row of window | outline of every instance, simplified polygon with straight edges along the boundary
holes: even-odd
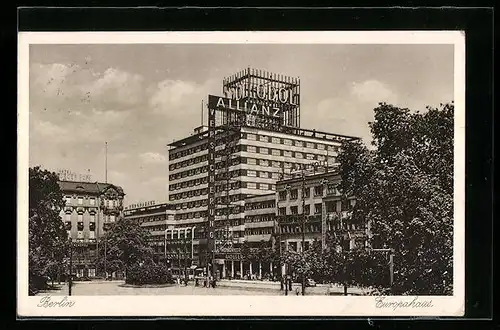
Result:
[[[181,214],[176,214],[174,217],[175,220],[184,220],[191,219],[206,218],[208,215],[208,211],[200,211],[198,212],[189,212]],[[239,214],[244,212],[243,207],[244,206],[240,206],[236,205],[229,208],[229,214]],[[217,216],[221,216],[226,215],[228,214],[228,210],[227,208],[224,208],[220,209],[216,209],[215,211],[215,215]]]
[[[308,142],[300,140],[293,139],[281,138],[270,136],[247,133],[242,137],[245,139],[250,140],[270,143],[277,144],[281,144],[289,146],[304,147],[314,149],[323,150],[327,149],[329,151],[338,152],[340,147],[323,144],[322,143]]]
[[[195,201],[175,204],[175,210],[188,209],[198,207],[203,207],[208,205],[208,201],[205,197],[205,199],[199,199]],[[224,205],[229,203],[241,201],[246,198],[246,194],[235,194],[229,196],[229,202],[227,196],[216,196],[216,200],[217,204]],[[174,194],[170,196],[170,200],[178,200],[183,199],[188,197],[188,194],[186,193]],[[207,189],[201,189],[203,192],[199,195],[207,195]]]
[[[298,206],[291,206],[290,208],[290,212],[291,213],[287,214],[286,209],[286,207],[280,207],[278,210],[278,215],[298,215]],[[314,214],[321,214],[322,212],[322,203],[318,203],[314,204]],[[310,206],[309,204],[304,206],[304,214],[307,215],[311,215],[311,204]]]
[[[245,209],[248,210],[252,210],[267,209],[272,208],[273,210],[276,206],[276,204],[275,200],[271,200],[269,201],[256,202],[246,203],[245,205]]]
[[[106,222],[114,222],[116,219],[115,215],[103,215],[103,220]],[[95,222],[96,218],[97,217],[93,214],[90,214],[89,217],[89,222]],[[66,222],[70,222],[71,220],[71,214],[65,214],[65,220]],[[79,222],[83,222],[83,214],[78,214],[77,217],[77,221]]]
[[[78,223],[77,221],[77,230],[79,231],[83,231],[85,228],[84,223],[83,221],[79,221]],[[96,227],[95,222],[90,222],[89,224],[88,222],[88,227],[89,231],[95,231]],[[71,230],[72,226],[72,222],[71,221],[67,221],[66,220],[65,225],[66,230]]]
[[[246,229],[245,231],[245,235],[262,235],[271,234],[273,233],[273,229],[271,228],[257,228],[255,229]]]
[[[269,214],[250,216],[246,216],[245,219],[245,223],[254,223],[271,221],[275,220],[275,214],[273,213],[274,214]]]
[[[159,221],[165,221],[166,217],[165,215],[161,215],[159,216],[148,216],[141,218],[138,219],[139,224],[140,223],[143,223]]]
[[[275,184],[260,183],[252,182],[244,182],[238,181],[230,184],[231,190],[243,188],[270,191],[275,191],[276,188]],[[208,194],[208,188],[203,188],[201,189],[191,190],[180,193],[174,194],[169,194],[169,200],[174,201],[199,196],[203,196]],[[230,196],[230,201],[232,202],[239,201],[244,199],[243,194],[235,194]],[[222,192],[226,190],[224,186],[217,186],[215,192]],[[208,204],[200,199],[199,206],[205,206]],[[221,204],[226,203],[221,200]],[[176,209],[179,209],[178,204]]]
[[[232,152],[245,151],[243,152],[256,153],[266,155],[280,156],[298,159],[305,159],[313,161],[328,161],[328,163],[336,163],[336,157],[328,157],[311,153],[307,153],[262,147],[241,145]],[[172,164],[168,167],[171,172],[176,169],[185,167],[207,161],[208,159],[208,155],[201,155],[203,156],[196,157],[177,163]],[[236,157],[230,160],[231,167],[232,166],[243,163],[266,166],[271,166],[269,161],[252,158],[244,162],[240,157]],[[203,168],[192,169],[192,170],[179,173],[172,177],[171,180],[182,177],[203,173]],[[292,168],[292,163],[285,163],[284,168]],[[219,168],[225,167],[225,162],[218,162]],[[273,165],[275,167],[281,167],[281,165],[277,166]]]
[[[169,155],[169,159],[171,160],[175,160],[175,159],[184,157],[200,152],[204,150],[207,150],[208,146],[208,141],[205,141],[205,142],[194,147],[188,148],[190,149],[179,150],[175,149],[170,151]],[[216,145],[220,145],[224,144],[223,139],[217,139],[216,141]],[[239,137],[242,138],[245,136],[242,132]],[[235,135],[236,139],[238,138],[237,134],[236,136]]]
[[[112,208],[119,205],[118,201],[112,200],[105,200],[104,202],[104,206]],[[95,206],[96,204],[96,198],[92,197],[88,198],[85,198],[85,199],[89,201],[88,205]],[[67,206],[68,205],[72,204],[74,198],[71,196],[65,196],[65,201]],[[82,205],[84,204],[84,197],[80,196],[79,195],[76,199],[78,205]]]
[[[240,137],[244,139],[263,142],[267,143],[280,144],[288,146],[304,147],[313,149],[322,150],[327,150],[333,152],[338,152],[340,147],[319,143],[309,142],[293,139],[281,138],[264,135],[260,135],[248,133],[241,133]],[[183,157],[206,150],[209,144],[205,143],[194,147],[183,150],[172,150],[169,155],[170,160],[174,160],[178,158]],[[221,139],[217,140],[217,145],[221,145],[224,141]]]

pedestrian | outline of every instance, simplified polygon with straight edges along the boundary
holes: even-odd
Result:
[[[295,291],[296,291],[296,295],[299,296],[299,291],[300,291],[298,287],[297,287]]]

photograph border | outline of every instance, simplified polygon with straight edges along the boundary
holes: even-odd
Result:
[[[19,50],[18,85],[18,214],[18,315],[37,316],[138,316],[290,316],[356,316],[361,317],[372,316],[401,317],[416,316],[425,317],[448,316],[463,316],[465,311],[465,128],[465,37],[461,31],[390,31],[382,32],[352,31],[336,32],[326,31],[302,32],[280,31],[276,32],[141,32],[126,33],[122,32],[61,33],[47,32],[20,32],[18,43]],[[298,37],[304,43],[398,43],[430,44],[454,43],[455,47],[455,162],[455,206],[454,233],[454,296],[418,297],[423,300],[431,299],[436,306],[431,309],[376,309],[374,297],[294,297],[232,296],[218,297],[198,296],[119,296],[120,304],[116,304],[117,297],[104,296],[88,297],[71,296],[76,303],[71,309],[52,309],[40,311],[36,306],[41,299],[27,296],[27,224],[28,148],[29,135],[26,129],[29,123],[29,44],[106,43],[113,39],[113,44],[124,43],[213,43],[217,41],[225,43],[299,43]],[[400,301],[410,301],[416,297],[395,297],[388,297]],[[175,299],[176,305],[168,309],[164,307],[170,299]],[[190,311],[194,297],[199,308],[195,311]],[[137,306],[147,306],[151,309],[145,311],[138,310]],[[315,310],[303,306],[323,307]],[[283,303],[283,299],[288,299],[288,303]]]

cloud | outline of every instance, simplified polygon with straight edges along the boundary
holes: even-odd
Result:
[[[140,159],[145,163],[155,164],[164,163],[167,161],[166,157],[158,153],[152,152],[146,152],[139,155]]]
[[[67,134],[67,130],[63,128],[48,121],[39,121],[35,123],[34,124],[34,128],[37,133],[45,137],[50,137],[50,138],[63,136]]]
[[[367,80],[360,83],[353,83],[350,89],[351,95],[359,101],[372,104],[378,104],[379,102],[396,103],[398,98],[396,94],[385,84],[379,81],[375,80]]]
[[[74,64],[68,65],[61,63],[43,64],[33,63],[30,70],[30,92],[35,100],[44,107],[78,110],[84,110],[90,108],[112,109],[116,111],[127,110],[137,106],[146,99],[144,81],[141,75],[124,71],[114,68],[109,68],[101,72],[79,66]]]

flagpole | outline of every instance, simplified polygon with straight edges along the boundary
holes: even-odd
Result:
[[[105,143],[105,183],[107,183],[107,140]]]

